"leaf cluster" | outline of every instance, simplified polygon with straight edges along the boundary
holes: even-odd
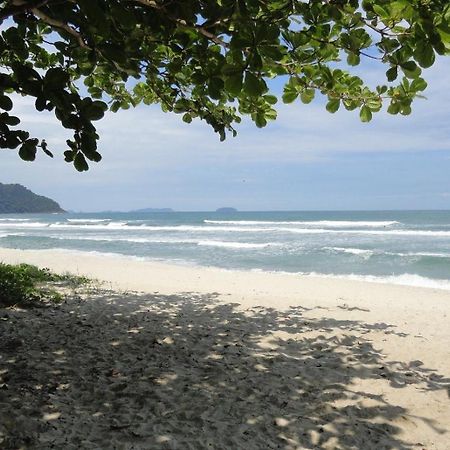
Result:
[[[24,306],[42,303],[43,302],[60,302],[62,298],[61,294],[50,285],[59,282],[69,283],[74,286],[78,286],[87,282],[87,278],[68,275],[60,275],[52,273],[49,269],[41,269],[35,266],[27,264],[11,265],[0,263],[0,306],[12,306],[19,305]]]
[[[348,110],[358,110],[361,120],[366,122],[387,103],[389,114],[410,114],[413,100],[421,96],[427,85],[421,71],[433,65],[437,54],[446,55],[450,52],[450,5],[447,0],[335,0],[331,1],[251,0],[77,0],[7,0],[0,3],[1,34],[0,41],[0,148],[18,149],[20,158],[29,161],[34,160],[38,149],[53,157],[45,141],[19,128],[21,118],[12,114],[14,93],[34,98],[36,111],[52,111],[62,126],[72,132],[63,155],[80,171],[88,170],[88,161],[98,162],[102,158],[97,148],[98,136],[93,122],[101,119],[108,110],[113,112],[143,104],[159,104],[163,111],[178,113],[187,124],[196,118],[206,121],[224,140],[227,132],[236,134],[235,125],[247,114],[259,128],[276,118],[277,97],[269,92],[270,80],[278,77],[285,82],[282,100],[289,103],[299,100],[308,105],[318,93],[327,98],[326,109],[333,114],[342,107]],[[386,79],[374,88],[369,87],[355,69],[364,60],[386,66]]]

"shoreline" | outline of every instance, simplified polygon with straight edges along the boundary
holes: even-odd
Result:
[[[55,363],[62,374],[64,389],[53,395],[57,405],[45,415],[56,428],[43,434],[63,448],[66,426],[78,440],[87,428],[91,444],[75,443],[74,448],[116,448],[99,429],[114,420],[108,439],[118,439],[117,448],[167,448],[206,448],[212,441],[212,448],[264,448],[270,440],[276,448],[365,448],[369,449],[390,448],[446,450],[450,439],[450,349],[450,292],[445,290],[317,277],[182,266],[81,253],[46,250],[22,250],[0,249],[0,261],[11,263],[27,262],[59,272],[66,271],[100,280],[108,290],[45,312],[7,313],[14,319],[9,336],[19,336],[35,349],[29,350],[24,345],[22,364],[37,357],[33,364],[46,370],[49,381],[54,379]],[[126,400],[114,414],[92,403],[91,392],[100,397]],[[89,415],[74,415],[73,402]],[[139,444],[136,435],[148,436],[146,444]],[[127,434],[133,420],[140,426]],[[138,414],[151,414],[144,422]],[[93,364],[99,375],[91,375]],[[78,405],[80,394],[84,402]]]
[[[56,248],[46,249],[22,249],[16,248],[0,247],[0,261],[4,254],[8,258],[18,252],[22,252],[25,257],[30,257],[38,256],[41,252],[44,256],[49,252],[56,255],[61,254],[71,254],[75,256],[79,256],[94,257],[143,263],[153,265],[160,267],[164,266],[166,269],[175,268],[184,268],[202,270],[220,271],[234,273],[248,274],[259,273],[269,275],[292,277],[299,279],[316,279],[320,280],[327,279],[348,282],[364,283],[393,286],[401,286],[421,289],[440,290],[450,292],[450,280],[444,279],[431,278],[412,273],[404,273],[396,275],[380,275],[360,274],[350,273],[346,274],[306,272],[291,272],[280,270],[268,270],[257,268],[244,269],[240,268],[229,268],[214,266],[205,266],[192,262],[186,261],[153,259],[149,257],[123,254],[119,253],[81,250],[75,249]]]

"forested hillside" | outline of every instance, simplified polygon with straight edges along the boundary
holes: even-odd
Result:
[[[0,183],[0,213],[43,213],[64,212],[57,202],[47,197],[38,195],[23,186],[19,184],[4,184]]]

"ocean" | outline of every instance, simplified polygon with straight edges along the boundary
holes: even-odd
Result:
[[[85,213],[14,215],[0,215],[0,247],[24,249],[55,249],[120,255],[126,257],[181,264],[208,266],[230,269],[288,272],[294,274],[306,274],[450,289],[450,211],[353,211],[349,212],[239,212],[227,213],[205,212],[137,213]]]

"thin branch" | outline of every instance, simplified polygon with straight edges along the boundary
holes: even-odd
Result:
[[[87,49],[91,49],[84,41],[80,33],[76,30],[67,24],[58,20],[52,18],[48,16],[37,8],[33,8],[31,11],[32,13],[46,23],[57,28],[59,28],[65,31],[74,37],[75,37],[80,47]]]
[[[193,30],[195,30],[215,43],[222,46],[222,47],[227,48],[229,45],[218,36],[214,34],[209,31],[202,25],[192,25],[188,24],[185,20],[172,16],[167,10],[164,5],[159,5],[156,1],[152,0],[132,0],[138,3],[158,10],[164,13],[166,17],[173,21],[181,27]]]
[[[363,21],[367,27],[378,33],[384,37],[396,37],[401,36],[408,35],[412,34],[410,32],[394,33],[386,32],[385,30],[389,29],[390,31],[390,27],[386,26],[382,29],[377,28],[377,27],[372,25],[367,19],[363,19]]]
[[[342,47],[337,44],[336,41],[329,41],[318,38],[314,36],[310,36],[312,40],[314,40],[319,43],[328,44],[332,45],[338,49],[347,50],[359,55],[362,55],[368,58],[375,60],[381,61],[383,57],[379,57],[371,55],[360,50],[354,50],[350,48],[346,47]]]
[[[194,27],[198,32],[214,42],[215,43],[222,46],[222,47],[227,48],[228,44],[216,35],[208,31],[204,28],[201,26],[194,26]]]
[[[38,8],[43,6],[51,0],[42,0],[38,2],[24,2],[20,4],[16,4],[16,2],[13,2],[13,5],[8,7],[3,8],[0,12],[0,22],[10,17],[24,13],[30,11],[35,8]]]

